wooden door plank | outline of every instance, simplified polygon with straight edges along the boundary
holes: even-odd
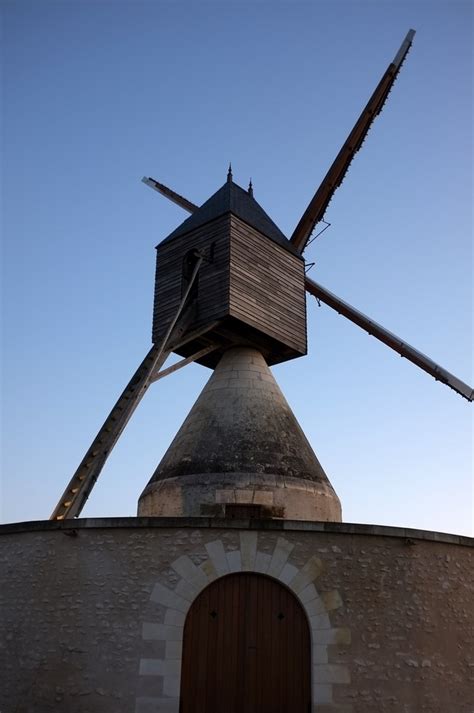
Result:
[[[197,597],[188,614],[184,631],[180,713],[297,713],[307,713],[311,699],[309,626],[303,609],[293,594],[277,581],[263,575],[252,573],[235,573],[216,580]]]

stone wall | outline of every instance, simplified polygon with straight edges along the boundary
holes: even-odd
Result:
[[[178,520],[125,518],[112,520],[84,520],[60,523],[41,522],[0,527],[2,620],[0,664],[0,712],[5,713],[178,713],[182,633],[186,613],[193,599],[211,581],[232,571],[257,571],[276,578],[292,589],[306,610],[311,631],[313,710],[318,713],[472,713],[474,707],[473,541],[468,538],[399,529],[331,523],[214,521],[201,518]]]

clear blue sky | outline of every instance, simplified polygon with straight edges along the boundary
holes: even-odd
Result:
[[[256,198],[286,234],[290,234],[372,90],[411,26],[418,30],[413,47],[385,107],[326,213],[333,226],[306,251],[312,277],[468,382],[472,382],[472,3],[455,1],[291,2],[98,2],[3,1],[3,378],[2,517],[5,522],[47,518],[113,403],[150,346],[155,247],[187,214],[139,182],[143,174],[153,176],[200,204],[224,182],[228,161],[232,160],[235,181],[245,187],[252,176]],[[471,533],[473,512],[471,405],[329,309],[308,298],[309,356],[274,368],[278,380],[341,499],[345,520]],[[151,387],[108,462],[83,516],[134,515],[139,495],[211,372],[194,364]]]

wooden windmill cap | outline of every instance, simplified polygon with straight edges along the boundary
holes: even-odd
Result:
[[[239,516],[275,517],[289,519],[341,521],[341,509],[339,500],[263,357],[255,348],[235,347],[225,353],[157,468],[139,501],[138,514],[145,516],[232,516],[233,511]]]
[[[232,213],[289,251],[300,257],[300,254],[258,203],[253,196],[253,191],[245,190],[229,179],[221,188],[208,199],[205,203],[164,239],[160,245],[172,239],[182,235],[199,227],[227,213]]]

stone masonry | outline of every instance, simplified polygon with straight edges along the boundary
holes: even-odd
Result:
[[[418,531],[337,523],[219,521],[208,519],[125,518],[121,519],[29,523],[0,527],[2,617],[0,711],[13,713],[177,713],[179,702],[181,639],[186,613],[195,597],[211,581],[232,571],[257,571],[276,578],[293,591],[306,611],[312,638],[312,688],[314,713],[471,713],[474,707],[473,541],[467,538]]]
[[[138,511],[139,516],[227,516],[226,506],[238,504],[260,507],[266,516],[294,520],[341,521],[340,501],[261,353],[252,348],[236,347],[226,351],[164,456],[139,500]]]

